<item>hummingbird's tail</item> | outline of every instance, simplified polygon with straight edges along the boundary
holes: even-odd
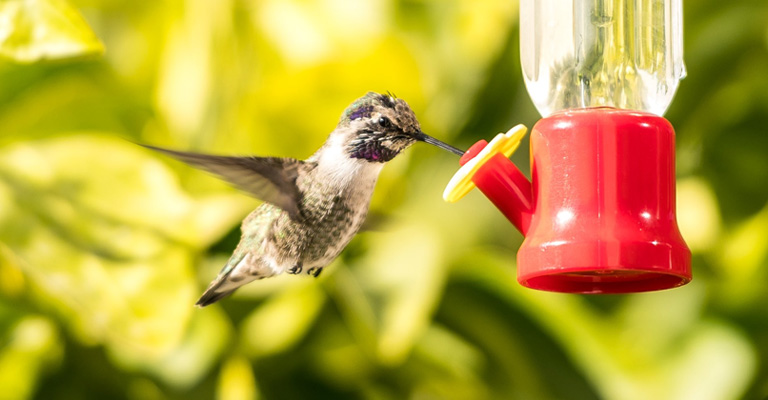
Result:
[[[214,303],[232,294],[241,285],[237,285],[232,282],[230,276],[232,272],[235,268],[230,267],[229,262],[212,283],[208,287],[195,304],[197,307],[204,307]],[[237,283],[245,284],[250,281],[239,280]]]
[[[230,259],[227,264],[221,271],[217,277],[207,288],[195,305],[199,307],[204,307],[214,303],[230,295],[240,287],[254,280],[266,278],[277,274],[276,270],[265,265],[262,259],[255,258],[246,252],[241,254],[235,253]]]
[[[204,307],[214,303],[232,294],[236,289],[225,291],[217,292],[214,288],[210,288],[205,291],[198,301],[194,304],[199,307]]]

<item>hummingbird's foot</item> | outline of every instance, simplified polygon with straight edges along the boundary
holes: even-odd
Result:
[[[297,263],[294,267],[290,268],[287,272],[290,274],[298,274],[302,272],[303,268],[303,267],[301,263]]]
[[[307,272],[308,275],[312,275],[313,277],[317,278],[323,270],[323,267],[311,267]]]

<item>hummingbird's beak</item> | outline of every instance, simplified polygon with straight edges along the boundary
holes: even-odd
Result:
[[[461,156],[464,154],[464,151],[452,146],[445,143],[439,140],[425,134],[422,131],[415,135],[415,136],[418,141],[422,141],[426,143],[431,144],[445,150]]]

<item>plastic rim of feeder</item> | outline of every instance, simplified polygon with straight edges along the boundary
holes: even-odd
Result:
[[[446,187],[443,194],[443,199],[447,202],[456,202],[462,198],[477,186],[472,180],[474,176],[481,167],[497,153],[502,153],[506,157],[510,157],[518,147],[528,129],[524,125],[518,124],[505,133],[500,133],[477,154],[462,166],[453,176]]]

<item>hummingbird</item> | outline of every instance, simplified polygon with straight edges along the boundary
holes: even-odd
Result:
[[[415,142],[425,142],[459,155],[465,152],[423,133],[415,114],[407,103],[391,94],[369,92],[346,108],[337,125],[320,148],[306,160],[290,158],[247,156],[243,157],[223,156],[178,151],[145,145],[147,147],[214,174],[264,202],[242,221],[240,241],[230,258],[196,303],[201,308],[223,299],[245,284],[284,273],[299,274],[303,272],[317,278],[325,267],[335,259],[360,229],[365,219],[377,179],[383,166]]]

